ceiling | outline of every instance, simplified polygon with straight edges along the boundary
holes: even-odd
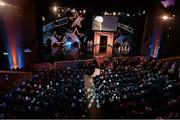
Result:
[[[160,1],[157,0],[61,0],[61,3],[66,6],[71,7],[87,8],[100,9],[122,9],[120,8],[125,9],[125,8],[128,9],[133,9],[140,8],[145,9],[151,7],[152,7],[158,2]],[[57,0],[58,3],[59,0]]]

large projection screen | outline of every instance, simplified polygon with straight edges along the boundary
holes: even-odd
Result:
[[[92,30],[99,31],[116,31],[117,30],[118,18],[117,16],[93,16],[92,21]]]

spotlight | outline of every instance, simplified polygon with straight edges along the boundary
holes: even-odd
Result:
[[[42,21],[45,21],[45,17],[43,15],[42,17]]]
[[[58,9],[57,6],[54,6],[53,9],[54,12],[57,12]]]
[[[83,10],[83,13],[86,13],[86,10]]]
[[[76,10],[74,8],[70,11],[72,12],[76,12]]]
[[[126,14],[128,18],[130,15],[129,13]]]
[[[107,12],[105,10],[104,15],[107,15]]]
[[[168,15],[163,15],[162,18],[162,20],[168,20],[169,19]]]
[[[0,2],[0,6],[4,7],[5,5],[5,3],[1,1]]]
[[[116,12],[113,12],[114,17],[116,14]]]
[[[67,7],[67,11],[70,11],[72,9],[68,8]]]
[[[118,12],[118,15],[121,15],[121,12]]]
[[[147,13],[145,12],[147,11],[143,10],[143,14]]]
[[[172,27],[168,27],[169,30],[173,28]]]

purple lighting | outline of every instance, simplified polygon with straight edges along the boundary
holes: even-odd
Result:
[[[161,1],[162,5],[166,8],[172,6],[176,5],[175,4],[175,1],[173,0],[164,0],[166,1]]]

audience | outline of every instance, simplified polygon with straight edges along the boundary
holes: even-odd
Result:
[[[6,95],[0,102],[0,112],[1,110],[0,118],[81,118],[86,117],[87,112],[84,92],[84,80],[83,76],[84,72],[84,67],[87,67],[85,66],[80,66],[76,68],[74,68],[68,67],[63,70],[54,70],[47,72],[49,71],[43,71],[39,73],[35,73],[32,78],[31,80],[25,80],[19,85],[18,85],[16,90],[12,92],[6,94]]]
[[[158,117],[165,118],[176,118],[180,117],[180,93],[178,92],[180,89],[180,82],[178,70],[178,65],[175,63],[171,64],[168,62],[164,62],[166,63],[160,62],[156,63],[156,61],[147,62],[143,65],[139,64],[139,61],[135,62],[130,62],[127,60],[116,59],[107,64],[104,63],[102,68],[103,70],[99,76],[94,77],[94,81],[96,101],[97,108],[101,111],[102,116],[120,118],[160,118]],[[108,67],[112,63],[114,67]]]
[[[0,98],[0,118],[8,118],[12,119],[21,118],[88,118],[88,104],[85,97],[84,74],[92,75],[96,68],[100,68],[100,75],[95,77],[93,82],[95,94],[95,102],[101,118],[154,118],[161,119],[180,118],[180,69],[177,63],[166,62],[148,61],[142,63],[138,60],[131,60],[127,58],[117,58],[104,61],[104,62],[99,65],[96,61],[88,64],[83,63],[75,67],[69,67],[62,69],[56,69],[48,71],[35,72],[30,80],[22,80],[20,85],[18,83],[16,90],[9,92],[4,96]]]

